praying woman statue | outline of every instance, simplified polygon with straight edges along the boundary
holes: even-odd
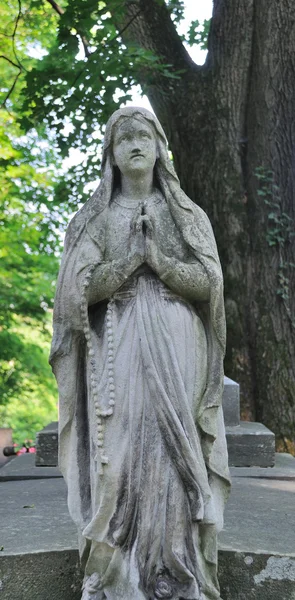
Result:
[[[51,363],[58,383],[60,407],[59,436],[59,465],[67,484],[69,511],[78,528],[80,555],[84,574],[82,600],[213,600],[221,598],[217,576],[217,533],[222,528],[224,503],[228,495],[230,484],[221,398],[223,387],[223,360],[225,348],[225,328],[222,273],[212,229],[205,213],[184,194],[169,157],[164,132],[156,117],[144,108],[128,107],[115,111],[106,125],[100,186],[74,217],[68,228],[56,292]]]

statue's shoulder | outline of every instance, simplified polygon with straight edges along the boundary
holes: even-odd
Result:
[[[195,219],[197,219],[200,223],[200,221],[206,226],[212,229],[212,226],[209,218],[206,212],[197,204],[190,200],[190,205]]]
[[[72,218],[69,223],[66,232],[66,241],[69,242],[74,238],[76,237],[76,236],[86,223],[86,216],[85,211],[83,211],[84,207],[84,205]]]
[[[187,195],[182,192],[181,203],[183,207],[191,214],[188,220],[193,233],[195,227],[196,227],[209,237],[214,237],[212,226],[209,218],[205,211],[197,204],[190,199]],[[190,217],[193,216],[193,219]]]
[[[98,207],[91,201],[92,199],[87,202],[83,206],[74,216],[69,223],[66,231],[65,244],[65,248],[69,248],[73,246],[83,233],[86,229],[91,231],[93,228],[93,223],[95,220],[95,230],[103,230],[105,226],[106,215],[107,211],[106,208],[98,212]]]

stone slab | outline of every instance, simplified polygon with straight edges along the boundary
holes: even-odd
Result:
[[[77,539],[75,526],[69,517],[66,505],[66,486],[61,478],[42,480],[27,480],[4,482],[0,484],[0,547],[4,547],[0,554],[0,600],[80,600],[81,575],[78,564]],[[248,468],[249,477],[239,476],[245,470],[234,468],[232,493],[225,512],[225,527],[219,539],[219,574],[223,600],[295,600],[295,545],[294,541],[295,521],[295,480],[257,479],[257,468]],[[266,472],[281,474],[292,471],[295,479],[294,459],[285,455],[277,456],[276,467]]]
[[[232,477],[240,477],[253,478],[266,479],[294,481],[295,479],[295,459],[292,455],[284,453],[276,453],[275,458],[275,464],[272,468],[254,467],[232,467],[230,469]]]
[[[295,554],[295,480],[260,479],[252,476],[258,470],[249,467],[249,477],[241,477],[234,474],[232,478],[232,492],[225,511],[225,527],[220,537],[220,549],[246,552],[259,552],[279,554]],[[0,517],[1,521],[0,538],[0,547],[4,547],[0,555],[0,560],[3,555],[47,551],[57,551],[77,548],[76,529],[69,516],[66,503],[66,487],[63,478],[43,479],[45,480],[25,480],[4,482],[0,483]],[[284,471],[282,464],[274,468],[283,475]],[[231,469],[232,474],[237,473],[239,469]],[[295,478],[295,467],[292,472]],[[269,469],[270,474],[275,469]]]
[[[43,466],[56,466],[58,463],[58,422],[53,422],[48,425],[41,431],[37,433],[36,444],[36,466],[42,467]]]
[[[239,421],[239,426],[226,426],[226,434],[229,456],[229,462],[230,466],[243,467],[255,466],[262,467],[270,467],[274,465],[275,447],[275,436],[271,431],[261,424],[257,423]],[[36,466],[43,468],[56,466],[58,458],[58,422],[53,422],[37,434],[37,441]],[[235,392],[231,392],[233,398]]]
[[[15,457],[0,470],[0,482],[18,480],[51,478],[62,477],[61,473],[57,467],[35,467],[35,454],[27,453],[22,455]]]
[[[275,462],[275,435],[263,425],[258,423],[241,421],[239,427],[226,427],[226,435],[229,458],[229,465],[239,467],[249,467],[253,466],[262,467],[273,467]]]
[[[79,567],[78,550],[64,550],[66,551],[44,552],[40,552],[29,554],[22,554],[10,556],[4,556],[0,558],[0,596],[1,600],[81,600],[81,588],[82,574]]]
[[[220,548],[223,550],[246,553],[261,553],[265,555],[287,555],[295,557],[295,481],[289,481],[268,479],[232,477],[232,491],[225,510],[225,521],[224,528],[220,536]]]
[[[228,426],[238,426],[240,422],[240,387],[238,383],[229,378],[225,376],[224,379],[224,389],[222,401],[225,425]]]
[[[54,600],[81,600],[81,588],[82,574],[79,567],[77,550],[68,551],[36,553],[28,555],[5,556],[0,559],[0,594],[1,600]],[[294,578],[295,558],[288,556],[270,555],[250,553],[242,553],[219,550],[219,577],[222,600],[295,600]]]
[[[76,529],[68,513],[66,497],[66,486],[62,477],[53,479],[9,481],[0,483],[0,547],[3,547],[0,557],[12,554],[29,554],[33,552],[44,552],[57,551],[77,548],[77,540]]]
[[[219,552],[219,578],[221,590],[221,595],[223,600],[295,600],[295,556],[283,555],[275,555],[260,553],[249,553],[226,551]]]
[[[36,457],[36,466],[42,467],[45,466],[56,466],[58,458],[58,422],[53,422],[48,425],[41,431],[37,435],[37,439],[36,444],[37,448]],[[224,389],[222,402],[225,422],[225,426],[238,426],[240,422],[240,415],[239,384],[225,376],[224,379]]]

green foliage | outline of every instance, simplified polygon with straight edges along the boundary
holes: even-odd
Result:
[[[202,50],[208,50],[208,39],[211,20],[205,19],[201,24],[199,20],[195,20],[191,22],[187,35],[183,37],[183,40],[191,46],[195,45],[195,44],[199,45]]]
[[[171,13],[172,18],[175,23],[179,23],[183,18],[184,14],[184,1],[182,0],[167,0],[166,3]]]
[[[0,332],[0,345],[1,349],[0,362],[0,396],[5,402],[0,404],[0,418],[1,426],[13,428],[13,441],[20,444],[26,439],[35,439],[36,432],[43,428],[49,422],[57,419],[57,393],[55,381],[48,364],[48,357],[50,342],[50,330],[47,322],[40,332],[39,323],[31,318],[24,319],[14,315],[13,322],[9,329]]]
[[[57,273],[61,232],[67,221],[68,210],[54,198],[54,189],[61,172],[61,163],[55,143],[43,123],[26,134],[18,124],[23,114],[22,109],[23,97],[26,87],[26,75],[34,66],[37,60],[30,55],[35,52],[45,51],[51,44],[56,32],[56,15],[48,14],[46,21],[37,2],[33,11],[17,3],[1,2],[1,45],[0,70],[1,83],[0,132],[0,421],[2,426],[13,427],[15,441],[22,443],[26,437],[34,437],[35,431],[56,416],[56,388],[48,363],[49,336],[48,331],[48,321],[53,302],[54,284]]]
[[[291,217],[282,210],[282,206],[279,187],[275,183],[272,170],[266,168],[261,166],[255,169],[255,176],[259,182],[257,194],[270,209],[267,215],[268,223],[266,234],[266,240],[269,246],[277,249],[279,257],[277,294],[282,300],[291,323],[295,329],[295,321],[291,313],[290,302],[290,286],[289,271],[295,267],[293,263],[284,261],[284,250],[287,244],[291,242],[295,235],[294,227],[294,223]]]
[[[0,348],[0,417],[2,422],[17,431],[17,441],[23,441],[21,437],[33,437],[34,431],[56,417],[56,389],[47,361],[49,345],[48,320],[51,314],[62,236],[70,216],[86,198],[85,185],[99,179],[103,126],[113,111],[131,98],[131,87],[144,77],[146,84],[152,84],[159,78],[178,79],[182,74],[173,70],[170,64],[165,64],[152,52],[130,45],[126,47],[115,24],[123,8],[121,0],[63,0],[53,6],[48,0],[0,0],[1,13],[0,100]],[[183,17],[184,2],[180,0],[166,0],[172,18],[177,24]],[[77,157],[76,166],[66,169],[63,160],[75,151]]]
[[[114,110],[131,99],[131,87],[138,82],[139,74],[144,74],[145,84],[151,84],[159,74],[165,78],[178,78],[180,74],[173,71],[171,65],[162,63],[154,53],[133,45],[125,46],[122,42],[120,33],[115,26],[112,14],[119,15],[122,8],[122,1],[112,0],[107,3],[90,0],[73,0],[65,5],[57,27],[57,33],[48,53],[26,75],[26,91],[21,122],[26,131],[42,123],[53,133],[62,158],[68,156],[69,148],[78,150],[83,153],[83,162],[70,170],[59,184],[58,193],[61,198],[68,198],[73,205],[86,199],[84,189],[86,183],[97,180],[100,174],[101,134],[104,125]],[[171,11],[180,10],[181,3],[177,2]]]
[[[26,352],[26,346],[22,336],[15,327],[16,323],[28,322],[42,331],[47,318],[47,312],[53,305],[54,284],[58,268],[58,252],[60,241],[60,233],[58,228],[62,226],[63,220],[54,207],[53,198],[53,184],[54,176],[50,150],[38,149],[38,135],[33,133],[24,140],[17,136],[19,130],[12,118],[3,111],[0,115],[2,122],[9,119],[10,128],[9,133],[3,130],[0,166],[0,350],[0,404],[8,402],[24,385],[22,374],[23,357]],[[40,167],[41,157],[44,162]],[[48,166],[45,171],[46,161]]]
[[[46,139],[50,131],[56,155],[62,158],[68,157],[70,149],[80,152],[81,162],[68,170],[55,186],[55,196],[63,203],[68,202],[72,211],[86,199],[85,184],[96,181],[100,174],[101,139],[104,125],[112,112],[131,99],[131,87],[144,77],[146,84],[154,84],[159,76],[165,79],[178,79],[183,74],[174,70],[170,64],[164,64],[154,52],[145,50],[139,47],[123,44],[120,32],[114,23],[118,21],[124,8],[122,0],[110,0],[106,2],[90,0],[63,0],[56,12],[47,0],[22,0],[20,13],[15,0],[15,18],[20,17],[15,31],[14,44],[22,37],[22,53],[19,60],[21,67],[22,103],[18,121],[25,132],[36,130]],[[167,0],[166,3],[176,24],[183,18],[184,0]],[[193,41],[193,23],[188,34],[189,43],[205,43],[208,21],[204,28],[200,25]],[[39,50],[40,60],[33,60],[29,55],[33,48]],[[9,64],[11,78],[13,70],[18,77],[19,65],[18,60],[16,66]],[[12,60],[15,55],[7,53],[8,60]],[[11,28],[14,23],[10,16]],[[123,30],[129,28],[127,22]]]
[[[263,167],[257,167],[254,174],[259,181],[259,188],[257,191],[258,196],[262,198],[265,204],[269,207],[268,218],[268,227],[266,237],[269,246],[278,246],[283,247],[286,243],[291,241],[291,238],[295,235],[294,230],[293,222],[290,216],[286,213],[282,211],[281,204],[279,187],[274,183],[272,171]]]

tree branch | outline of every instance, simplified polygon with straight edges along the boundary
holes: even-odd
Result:
[[[140,15],[141,11],[141,8],[139,11],[134,14],[127,24],[118,32],[118,34],[113,37],[110,41],[109,46],[110,46],[120,37],[121,37],[130,26],[136,18]]]
[[[119,0],[120,11],[118,5],[118,0],[109,0],[108,6],[117,29],[121,32],[122,38],[127,47],[132,45],[151,52],[158,57],[158,64],[145,69],[140,67],[137,72],[137,79],[143,90],[147,94],[152,106],[164,129],[169,142],[174,149],[180,148],[180,139],[186,136],[190,130],[190,117],[193,109],[191,90],[194,89],[194,94],[203,93],[203,80],[200,67],[194,63],[184,46],[171,18],[169,10],[164,0]],[[180,112],[184,115],[181,125],[175,121]],[[171,67],[165,69],[166,73],[161,69],[161,65]],[[180,73],[179,77],[172,77],[176,73]],[[172,74],[169,78],[169,69]]]
[[[85,36],[81,35],[78,31],[78,34],[80,38],[84,49],[85,57],[88,58],[90,57],[92,53],[90,52],[88,44],[88,41]]]
[[[14,29],[12,36],[12,38],[14,38],[17,30],[18,24],[22,14],[21,0],[18,0],[18,4],[19,8],[17,17],[15,22]]]
[[[18,7],[19,7],[17,16],[15,21],[12,35],[7,36],[5,37],[10,37],[12,41],[12,45],[13,53],[17,62],[16,63],[4,55],[0,55],[0,57],[19,70],[9,90],[0,106],[1,108],[5,108],[10,115],[10,112],[7,107],[6,104],[8,100],[13,92],[17,83],[18,79],[23,71],[27,71],[18,58],[15,47],[15,37],[17,32],[18,24],[22,15],[21,0],[18,0]]]
[[[21,68],[16,76],[13,83],[6,96],[4,100],[1,104],[1,108],[7,108],[6,105],[6,103],[13,91],[16,85],[17,81],[21,74]]]
[[[88,58],[92,53],[90,52],[89,45],[88,41],[84,35],[77,29],[77,33],[80,38],[82,44],[84,49],[85,57]],[[47,0],[47,1],[59,15],[60,16],[62,16],[65,12],[63,8],[58,5],[55,1],[56,0]],[[74,27],[76,28],[75,24]]]
[[[134,0],[124,0],[120,3],[121,11],[116,11],[116,1],[109,3],[113,19],[124,40],[128,43],[134,43],[147,50],[153,51],[159,58],[163,64],[172,64],[175,71],[194,67],[195,64],[183,45],[171,19],[170,13],[164,1],[164,0]]]
[[[254,0],[214,0],[213,11],[208,41],[208,54],[206,62],[206,68],[214,77],[214,95],[216,99],[223,96],[225,89],[227,94],[227,109],[232,116],[229,127],[227,118],[217,101],[215,113],[217,118],[217,125],[220,130],[226,131],[228,138],[228,146],[234,149],[238,143],[241,151],[245,149],[240,143],[247,138],[246,125],[246,119],[248,88],[250,79],[251,59],[254,21]]]
[[[10,38],[13,36],[2,31],[0,31],[0,36],[7,37],[5,38]]]
[[[21,70],[25,70],[26,71],[25,67],[22,64],[18,58],[16,51],[15,44],[15,37],[17,32],[18,24],[22,15],[22,11],[21,0],[18,0],[18,8],[19,6],[18,14],[16,18],[13,32],[11,38],[12,36],[12,41],[13,53],[18,64]]]
[[[109,47],[123,34],[138,15],[139,15],[140,11],[137,12],[132,18],[123,28],[122,30],[118,32],[118,34],[113,37],[110,41],[108,45]],[[84,71],[85,69],[85,65],[79,72],[75,78],[72,84],[73,87]],[[105,80],[101,74],[99,74],[99,78],[104,85]],[[90,54],[91,58],[97,52],[97,48],[95,51]]]
[[[60,16],[64,14],[65,11],[53,0],[47,0],[49,3]]]
[[[22,70],[22,67],[18,64],[14,63],[14,62],[4,55],[0,55],[0,59],[1,58],[7,61],[8,62],[13,66],[19,69],[20,70]]]

